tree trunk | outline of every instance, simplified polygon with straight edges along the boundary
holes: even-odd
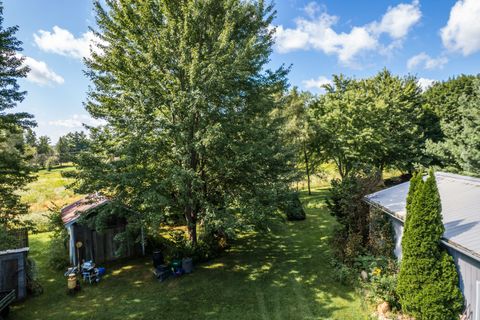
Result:
[[[307,181],[308,191],[308,195],[311,195],[310,177],[309,159],[307,153],[306,147],[306,143],[304,141],[304,149],[303,147],[304,153],[304,157],[306,168]]]
[[[193,222],[188,224],[188,232],[189,240],[192,246],[196,246],[197,244],[197,225],[195,219]]]

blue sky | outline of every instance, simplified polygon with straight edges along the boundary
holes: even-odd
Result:
[[[273,22],[277,29],[277,40],[270,64],[274,68],[282,64],[293,65],[289,76],[290,84],[315,92],[321,92],[319,86],[328,82],[332,74],[341,73],[359,78],[373,75],[384,67],[399,75],[413,74],[418,76],[425,87],[434,80],[445,80],[460,73],[475,74],[480,73],[480,0],[416,0],[394,1],[348,0],[276,0],[277,19]],[[37,135],[49,135],[55,143],[59,136],[82,128],[82,123],[97,125],[98,121],[91,119],[83,107],[89,83],[83,74],[82,56],[88,55],[89,44],[92,37],[88,30],[94,21],[91,0],[4,0],[5,26],[16,25],[20,27],[17,37],[23,41],[23,54],[32,71],[27,79],[21,81],[22,88],[28,91],[28,97],[16,109],[34,114],[38,122]]]

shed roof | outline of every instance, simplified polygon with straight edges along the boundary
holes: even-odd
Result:
[[[471,177],[441,172],[437,172],[435,175],[441,199],[443,220],[445,231],[443,237],[446,243],[455,248],[480,260],[480,179]],[[398,219],[404,221],[406,213],[406,200],[409,188],[409,181],[396,186],[376,192],[365,197],[368,202],[374,205],[380,206],[384,210]]]
[[[96,194],[92,194],[73,203],[61,209],[61,217],[64,224],[66,225],[78,219],[82,213],[84,213],[88,211],[106,203],[109,201],[106,197]]]

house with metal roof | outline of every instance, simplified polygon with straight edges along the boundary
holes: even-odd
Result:
[[[69,236],[69,255],[71,264],[75,265],[83,260],[87,261],[92,260],[98,263],[112,261],[121,258],[130,257],[144,252],[143,228],[141,231],[141,244],[139,245],[133,241],[129,241],[126,245],[124,250],[119,250],[119,244],[115,239],[116,235],[125,231],[127,226],[127,220],[121,215],[112,215],[108,222],[108,226],[100,229],[96,228],[95,223],[86,223],[90,220],[95,218],[99,210],[105,209],[111,202],[109,198],[96,194],[92,194],[73,203],[61,209],[61,217]],[[133,211],[123,206],[120,206],[119,210]]]
[[[442,204],[442,213],[445,232],[441,242],[453,257],[458,271],[461,289],[465,298],[465,305],[468,315],[467,319],[480,320],[480,179],[476,178],[441,172],[435,174]],[[365,197],[365,201],[371,206],[379,209],[390,216],[395,235],[395,255],[401,260],[402,254],[401,240],[403,233],[403,225],[406,213],[406,201],[410,182],[406,182],[377,192]]]
[[[467,311],[468,319],[480,320],[480,179],[471,177],[441,172],[435,174],[441,200],[443,221],[445,228],[442,243],[453,257],[459,274],[460,287],[465,298],[465,306]],[[406,200],[410,182],[406,182],[377,192],[365,197],[365,201],[371,206],[381,210],[390,216],[395,235],[395,254],[400,260],[402,255],[401,248],[401,241],[406,213]]]

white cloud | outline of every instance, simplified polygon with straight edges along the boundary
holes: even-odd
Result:
[[[443,68],[443,67],[447,62],[448,64],[448,58],[441,56],[437,58],[433,58],[424,52],[421,52],[421,53],[414,56],[410,58],[407,62],[407,68],[410,70],[418,68],[428,69],[429,70]]]
[[[276,28],[276,50],[281,53],[284,53],[296,50],[307,50],[312,49],[321,51],[327,54],[335,54],[341,63],[351,65],[355,57],[363,52],[377,49],[380,51],[385,50],[380,43],[379,39],[382,34],[388,34],[393,41],[394,45],[389,47],[398,47],[401,42],[415,24],[418,23],[421,17],[418,1],[416,0],[410,4],[400,4],[394,7],[390,7],[382,18],[380,22],[375,21],[363,26],[353,26],[349,32],[337,32],[333,28],[339,19],[337,16],[330,15],[324,11],[320,13],[320,7],[314,3],[309,3],[305,9],[308,17],[304,18],[300,17],[295,20],[295,28],[286,28],[281,25]]]
[[[309,2],[304,8],[305,13],[309,16],[312,17],[314,17],[321,9],[320,5],[316,2],[312,1],[313,2]]]
[[[48,67],[46,63],[27,56],[24,56],[24,64],[30,68],[30,72],[27,75],[27,80],[34,83],[41,85],[64,84],[64,78],[57,74],[52,70]]]
[[[466,56],[474,53],[480,50],[480,0],[460,0],[452,7],[447,25],[439,31],[440,32],[443,44],[448,50],[461,52]]]
[[[436,82],[436,80],[425,78],[419,78],[417,81],[420,86],[424,92],[426,90]]]
[[[64,127],[73,129],[74,128],[83,128],[83,124],[96,127],[97,126],[104,125],[105,121],[97,119],[95,119],[90,116],[86,114],[75,114],[70,118],[66,119],[62,119],[50,121],[47,123],[52,126]]]
[[[34,41],[39,48],[44,51],[54,53],[79,59],[90,56],[90,46],[95,44],[96,38],[94,33],[90,31],[83,33],[80,37],[76,38],[71,32],[55,25],[52,32],[49,31],[41,30],[34,34]]]
[[[326,85],[334,83],[329,79],[324,76],[321,76],[316,79],[311,79],[302,81],[303,86],[308,89],[313,89],[324,90],[323,86]]]
[[[420,9],[418,0],[414,0],[411,4],[400,4],[394,7],[389,7],[387,11],[383,16],[380,22],[375,22],[370,25],[371,30],[377,34],[386,33],[393,39],[400,39],[406,37],[411,28],[417,23],[419,22],[422,16]]]

